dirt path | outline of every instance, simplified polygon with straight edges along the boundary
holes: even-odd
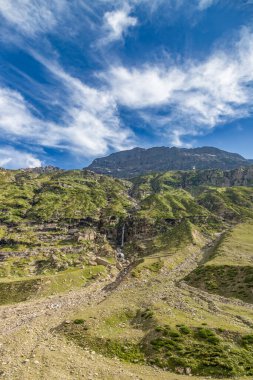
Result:
[[[185,377],[147,366],[132,365],[121,362],[117,359],[109,359],[88,350],[85,351],[54,332],[55,328],[61,323],[77,315],[79,309],[90,308],[104,301],[115,291],[119,291],[127,285],[130,267],[121,272],[118,277],[107,282],[93,283],[81,289],[64,294],[52,296],[44,299],[30,301],[18,304],[0,307],[0,329],[1,333],[0,346],[0,378],[8,380],[75,380],[82,379],[89,380],[134,379],[138,380],[153,379],[181,380]],[[187,258],[170,273],[171,282],[164,287],[165,291],[177,292],[181,287],[181,292],[188,291],[200,302],[208,303],[218,310],[223,315],[218,306],[221,297],[208,294],[189,287],[183,283],[178,283],[178,280],[195,268],[201,259],[201,253],[196,251],[196,255]],[[238,319],[238,324],[247,322]],[[233,301],[226,299],[228,303]]]
[[[80,379],[89,380],[97,379],[106,380],[117,379],[121,380],[134,379],[138,380],[153,379],[181,380],[185,377],[170,374],[159,369],[146,366],[133,365],[120,362],[117,358],[109,359],[90,351],[85,351],[53,332],[54,328],[77,312],[78,308],[90,307],[103,301],[108,293],[103,291],[104,283],[102,284],[93,284],[88,287],[67,294],[55,296],[42,300],[32,301],[10,306],[0,307],[0,323],[1,333],[0,352],[1,356],[0,377],[7,380],[76,380]]]
[[[35,300],[25,302],[13,305],[2,306],[0,309],[0,323],[1,335],[3,336],[7,334],[12,333],[17,329],[32,322],[33,320],[43,316],[50,317],[59,315],[60,316],[73,310],[84,304],[92,305],[92,303],[101,301],[104,299],[105,295],[102,290],[104,284],[93,284],[82,289],[59,295],[51,296],[45,299]]]

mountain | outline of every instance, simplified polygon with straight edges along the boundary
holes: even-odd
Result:
[[[106,157],[95,159],[88,168],[96,173],[105,174],[120,178],[129,178],[153,172],[162,172],[170,170],[179,170],[204,169],[220,169],[227,170],[252,164],[252,160],[248,160],[236,153],[231,153],[212,147],[204,147],[191,149],[171,147],[156,147],[145,149],[137,147],[133,149],[114,153]]]
[[[13,171],[0,169],[0,306],[1,356],[5,380],[37,379],[41,372],[51,379],[105,379],[126,379],[133,378],[140,379],[183,380],[186,374],[194,379],[242,378],[237,376],[253,377],[253,337],[252,330],[253,278],[253,167],[241,168],[225,171],[219,169],[209,170],[171,171],[147,174],[130,180],[114,178],[87,170],[61,170],[47,166],[46,168]]]
[[[176,171],[150,174],[133,178],[132,182],[94,173],[88,170],[74,170],[66,171],[51,167],[38,170],[0,170],[0,278],[51,275],[71,268],[80,270],[97,256],[113,258],[118,245],[125,243],[124,250],[129,257],[133,254],[150,255],[149,250],[153,250],[152,243],[147,252],[142,248],[147,239],[155,239],[161,236],[165,240],[164,244],[170,244],[165,236],[170,233],[174,225],[183,226],[187,229],[187,223],[195,227],[199,225],[203,231],[219,229],[228,222],[236,223],[245,218],[253,218],[253,167],[234,169],[230,171],[214,170]],[[2,292],[0,283],[0,303],[5,302],[4,297],[9,295]],[[184,229],[180,233],[180,239],[184,240]],[[121,236],[124,225],[124,237]],[[25,298],[25,291],[21,294]],[[18,262],[22,259],[22,264]]]

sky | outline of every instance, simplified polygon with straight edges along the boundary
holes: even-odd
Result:
[[[253,157],[253,0],[0,0],[0,166],[11,169],[52,165],[67,169],[86,167],[94,158],[107,155],[113,152],[137,147],[168,146],[186,147],[211,146],[240,154],[247,158]]]

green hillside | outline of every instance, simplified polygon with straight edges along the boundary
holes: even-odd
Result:
[[[206,185],[183,187],[178,184],[187,173],[177,172],[170,172],[139,177],[130,182],[96,174],[86,170],[60,171],[11,171],[1,170],[0,175],[0,239],[1,249],[0,276],[4,279],[14,280],[20,277],[37,277],[43,275],[54,275],[61,272],[86,268],[96,255],[114,260],[115,250],[122,240],[122,229],[124,225],[125,253],[129,260],[139,256],[147,256],[152,252],[174,250],[175,241],[195,241],[191,231],[196,227],[201,234],[211,237],[229,224],[253,217],[253,187],[211,187]],[[199,178],[201,172],[192,172],[191,175]],[[183,235],[189,230],[186,240]]]
[[[226,296],[227,297],[235,297],[243,300],[247,302],[253,303],[253,225],[252,221],[247,223],[240,224],[233,229],[233,230],[226,233],[218,245],[211,254],[206,263],[198,268],[186,277],[186,281],[191,285],[204,290]]]
[[[96,174],[86,170],[63,171],[59,170],[12,171],[0,170],[0,303],[4,311],[16,312],[12,304],[27,305],[28,310],[41,307],[39,315],[43,315],[40,323],[52,339],[66,340],[66,347],[77,347],[84,353],[89,351],[113,364],[116,357],[123,366],[135,365],[138,379],[138,365],[149,369],[156,368],[174,372],[181,380],[181,375],[216,377],[253,376],[252,346],[253,328],[252,290],[253,279],[253,186],[231,186],[228,182],[217,185],[217,178],[233,178],[234,171],[221,174],[217,171],[168,172],[161,174],[151,174],[128,181]],[[59,318],[50,320],[51,312],[63,307]],[[24,330],[15,331],[15,339],[24,340]],[[125,256],[120,262],[115,255],[120,246]],[[89,295],[87,303],[82,297],[86,291]],[[64,311],[64,299],[71,299]],[[34,331],[41,328],[34,320]],[[28,313],[28,321],[31,315],[37,315],[37,311]],[[22,374],[26,379],[27,372],[21,368]],[[55,297],[58,301],[51,303],[51,297]],[[25,322],[24,317],[20,322],[20,327]]]

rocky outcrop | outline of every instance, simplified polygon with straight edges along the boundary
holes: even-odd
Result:
[[[117,247],[121,247],[127,258],[144,254],[147,248],[152,249],[155,236],[170,236],[170,240],[175,238],[173,231],[180,230],[179,244],[183,233],[188,232],[187,239],[192,239],[190,225],[203,226],[224,221],[239,220],[244,217],[253,217],[253,187],[253,166],[228,171],[214,170],[174,171],[143,176],[127,181],[80,170],[37,174],[18,171],[0,172],[1,195],[0,210],[0,244],[1,278],[9,275],[18,276],[43,275],[71,268],[84,268],[89,262],[96,263],[90,256],[99,257],[108,260],[115,257]],[[219,186],[228,187],[220,191]],[[159,240],[158,245],[167,243]],[[250,186],[238,188],[232,186]]]
[[[200,171],[188,172],[182,174],[182,179],[181,186],[184,188],[203,185],[221,187],[246,186],[253,186],[253,166],[249,166],[251,167],[240,168],[232,170],[227,171],[217,170],[204,170]]]
[[[209,169],[221,169],[226,170],[249,165],[253,163],[238,154],[228,152],[212,147],[206,147],[191,149],[170,147],[155,147],[148,149],[138,148],[114,153],[106,157],[95,159],[88,168],[96,173],[105,174],[121,178],[129,178],[149,173],[174,170]]]
[[[44,166],[32,168],[28,168],[22,169],[20,170],[22,171],[30,173],[35,173],[39,174],[46,173],[50,173],[62,171],[63,170],[57,167],[51,166],[53,165],[47,165],[49,166]]]

